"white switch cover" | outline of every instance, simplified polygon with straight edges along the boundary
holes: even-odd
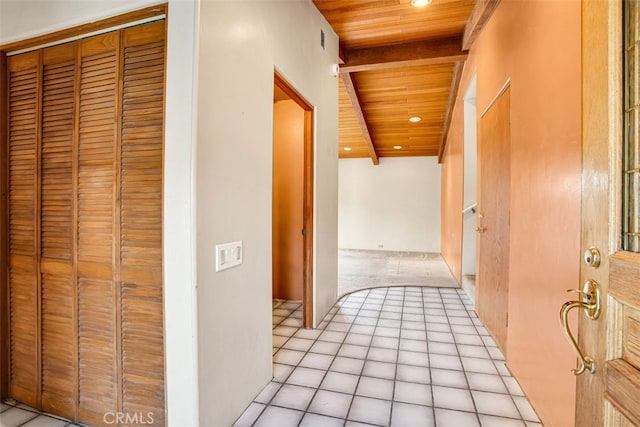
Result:
[[[233,242],[216,245],[216,272],[217,272],[242,264],[243,254],[243,245],[242,241]]]

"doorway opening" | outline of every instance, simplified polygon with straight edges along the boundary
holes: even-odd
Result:
[[[476,79],[474,76],[464,97],[464,133],[463,164],[463,229],[461,285],[471,299],[475,301],[476,250],[477,195],[477,120],[476,97]]]
[[[313,195],[314,184],[313,155],[314,151],[313,136],[314,107],[298,93],[281,75],[276,72],[274,78],[273,137],[273,151],[272,254],[272,299],[301,301],[303,306],[303,327],[308,328],[313,327],[314,314],[313,309]]]

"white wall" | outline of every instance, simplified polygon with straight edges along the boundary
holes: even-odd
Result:
[[[194,53],[196,12],[194,1],[169,0],[165,138],[164,235],[164,283],[166,372],[168,424],[174,426],[198,426],[198,412],[196,319],[194,257],[195,253],[193,172],[192,163],[195,143],[193,136]],[[0,44],[46,33],[130,11],[159,2],[155,0],[99,0],[89,1],[67,0],[0,0]]]
[[[380,158],[380,165],[373,165],[370,159],[341,159],[339,163],[339,247],[343,249],[389,250],[394,251],[440,252],[440,237],[441,171],[436,157],[407,157],[405,158]]]
[[[230,426],[272,376],[271,297],[273,82],[275,67],[316,108],[315,151],[315,308],[321,319],[336,299],[337,269],[337,78],[331,75],[331,64],[337,61],[338,39],[310,0],[284,1],[212,1],[200,3],[197,183],[197,223],[200,403],[200,424],[204,426]],[[244,264],[216,274],[214,266],[214,245],[235,240],[244,240]],[[326,51],[320,47],[320,28],[326,33]]]

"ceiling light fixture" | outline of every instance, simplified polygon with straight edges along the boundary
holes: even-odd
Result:
[[[345,151],[351,151],[352,149],[353,148],[347,146],[342,149]]]
[[[432,0],[411,0],[411,6],[418,8],[424,7],[430,4]]]
[[[409,118],[409,121],[412,123],[416,123],[421,121],[421,117],[419,116],[413,116]]]
[[[403,148],[403,146],[401,145],[394,145],[393,147],[394,149],[399,150]]]

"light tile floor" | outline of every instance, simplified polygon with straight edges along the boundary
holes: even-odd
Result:
[[[339,426],[354,427],[358,426],[457,427],[541,426],[538,418],[515,380],[506,369],[503,356],[485,328],[476,316],[469,298],[461,289],[414,287],[388,287],[354,292],[339,300],[317,329],[301,329],[302,310],[299,302],[273,301],[273,338],[274,378],[260,393],[236,422],[234,426],[309,426],[324,427]]]
[[[13,401],[7,401],[0,404],[0,427],[64,427],[81,426],[78,424],[74,424],[67,420],[42,413],[23,404]]]

